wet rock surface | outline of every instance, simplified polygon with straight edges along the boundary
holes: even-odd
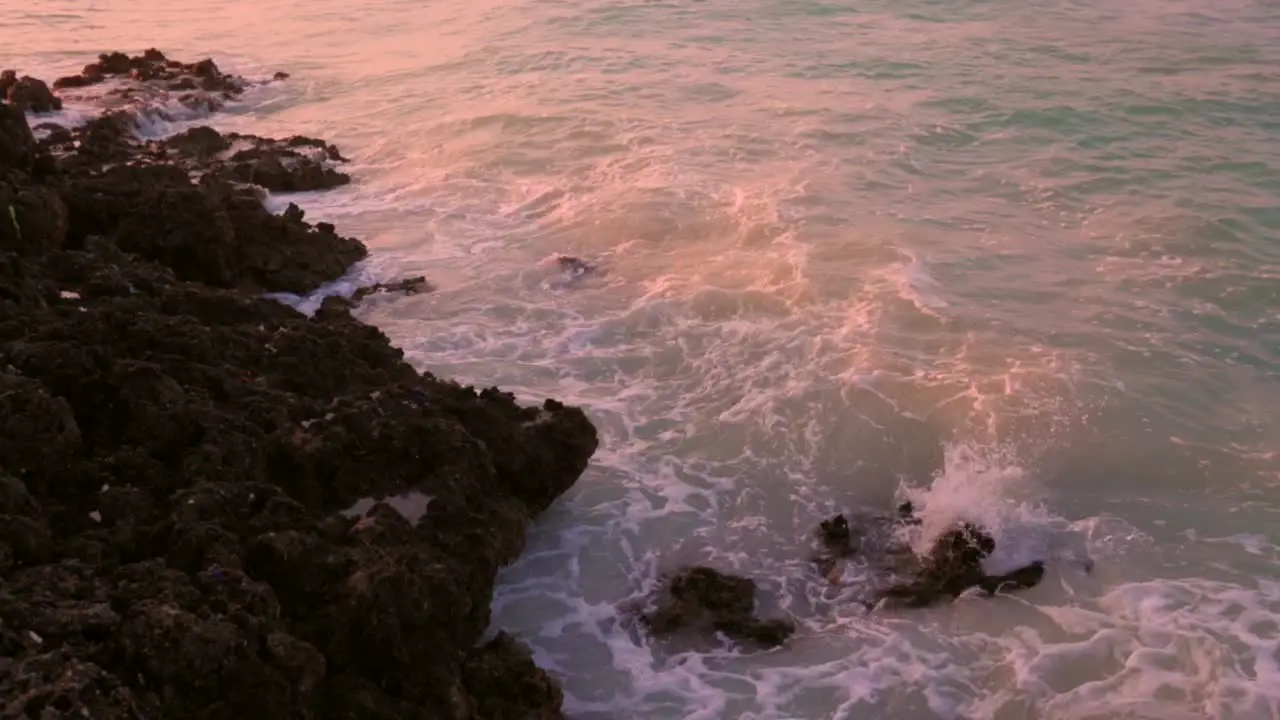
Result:
[[[357,289],[352,296],[353,302],[358,302],[372,295],[399,293],[407,295],[414,295],[433,291],[434,287],[428,282],[424,276],[416,276],[389,283],[379,283]]]
[[[879,593],[880,599],[891,600],[896,605],[908,607],[923,607],[954,599],[970,588],[981,585],[986,577],[980,562],[994,551],[995,543],[990,535],[973,524],[963,523],[938,536],[912,579],[907,582],[893,585]]]
[[[53,112],[62,108],[62,100],[54,95],[46,83],[38,79],[27,76],[18,77],[13,70],[0,71],[0,94],[8,103],[28,112],[37,113]]]
[[[484,643],[495,572],[520,554],[528,523],[579,478],[597,445],[596,432],[581,411],[551,400],[528,408],[494,387],[480,391],[414,371],[380,331],[355,321],[344,302],[330,298],[312,318],[261,296],[263,292],[304,292],[340,276],[366,249],[323,223],[310,225],[299,211],[277,216],[264,210],[257,194],[220,175],[219,157],[244,139],[193,132],[174,145],[140,143],[129,134],[129,113],[110,113],[71,133],[79,147],[36,141],[19,106],[0,103],[0,699],[0,718],[560,718],[560,690],[515,639],[502,633]],[[78,76],[91,85],[97,75],[177,82],[186,76],[227,83],[212,64],[182,65],[150,51],[142,64],[120,53],[105,56]],[[354,518],[341,513],[364,496],[384,497],[412,490],[432,497],[425,515],[412,524],[385,502]],[[273,146],[329,152],[323,142],[290,140]]]
[[[562,255],[558,255],[555,259],[555,263],[561,271],[574,278],[592,273],[597,271],[597,266],[585,260],[574,256]]]
[[[833,580],[841,560],[856,555],[860,539],[844,515],[836,515],[821,522],[816,534],[820,544],[819,550],[811,555],[811,560],[815,563],[820,574],[829,580]]]
[[[223,72],[213,60],[208,58],[192,63],[186,63],[168,58],[158,50],[153,48],[134,56],[119,52],[101,54],[96,62],[86,65],[79,74],[60,77],[52,83],[55,90],[74,90],[113,81],[113,85],[107,95],[131,103],[152,103],[172,95],[180,105],[193,109],[218,110],[229,100],[238,96],[255,83],[239,76]],[[288,78],[287,74],[278,73],[272,80]]]
[[[768,648],[779,646],[795,631],[794,623],[784,619],[762,619],[754,616],[756,584],[752,579],[727,574],[705,566],[693,566],[682,570],[670,577],[663,587],[656,608],[643,614],[640,618],[653,634],[666,635],[680,631],[719,632],[738,642]]]
[[[69,130],[50,130],[39,142],[62,170],[71,171],[83,166],[93,166],[108,162],[129,163],[135,166],[159,165],[238,188],[253,186],[275,193],[286,193],[325,190],[349,184],[350,176],[333,168],[333,164],[347,161],[334,146],[314,138],[295,136],[282,140],[235,133],[221,133],[207,126],[199,126],[161,140],[140,140],[135,133],[135,114],[118,111],[108,113],[81,127]]]
[[[921,608],[952,601],[970,589],[977,588],[985,594],[1029,589],[1039,584],[1045,573],[1044,561],[1036,561],[1006,574],[988,576],[982,565],[983,560],[992,554],[996,547],[995,539],[982,528],[970,522],[959,522],[937,536],[923,557],[915,557],[907,546],[885,547],[887,557],[897,556],[896,570],[906,570],[907,578],[876,591],[866,604],[869,609],[879,605],[902,608]],[[860,531],[843,513],[822,521],[815,532],[822,548],[811,557],[820,574],[832,580],[839,559],[857,554]],[[921,524],[910,501],[899,505],[891,523],[900,526]]]

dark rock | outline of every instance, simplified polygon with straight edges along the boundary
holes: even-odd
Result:
[[[92,77],[84,75],[61,76],[55,80],[52,87],[56,89],[85,87],[102,81],[102,77]]]
[[[854,534],[848,520],[842,513],[820,522],[817,534],[820,546],[819,550],[812,554],[810,559],[815,563],[820,574],[829,580],[833,581],[841,560],[857,553]]]
[[[192,186],[185,172],[171,166],[115,166],[96,176],[72,180],[68,191],[71,243],[73,247],[90,235],[104,236],[126,251],[170,267],[179,278],[218,286],[270,291],[306,292],[328,279],[340,276],[350,265],[366,256],[365,248],[356,241],[269,213],[255,198],[244,198],[224,183],[206,177],[201,186]]]
[[[59,166],[67,174],[87,174],[99,170],[107,163],[125,163],[136,159],[137,151],[133,133],[136,128],[135,117],[130,113],[118,110],[106,113],[71,131],[73,141],[76,145],[74,152],[59,158]]]
[[[995,542],[991,535],[972,523],[958,523],[937,537],[924,557],[917,557],[911,546],[902,542],[898,532],[905,527],[922,524],[910,501],[899,504],[892,516],[874,513],[851,522],[843,513],[821,521],[815,533],[820,541],[820,550],[811,556],[823,576],[832,582],[840,560],[862,550],[872,565],[891,573],[901,580],[886,588],[875,591],[864,603],[870,609],[883,601],[890,606],[920,608],[952,600],[971,588],[977,588],[987,595],[1002,591],[1031,588],[1039,583],[1044,575],[1044,562],[1036,562],[1005,575],[987,576],[981,564],[995,549]]]
[[[36,717],[63,718],[89,717],[107,720],[132,720],[136,718],[157,716],[159,710],[153,696],[141,700],[116,677],[96,664],[79,658],[69,649],[64,648],[47,653],[27,655],[13,665],[8,672],[0,672],[0,691],[6,699],[5,713],[14,718]]]
[[[357,289],[352,297],[353,302],[358,302],[371,295],[397,292],[411,295],[433,291],[434,287],[428,282],[424,276],[415,276],[391,283],[379,283]]]
[[[109,95],[144,105],[148,104],[157,105],[172,90],[188,90],[192,92],[179,98],[179,102],[190,107],[213,111],[221,108],[225,101],[241,94],[251,83],[243,78],[222,73],[211,58],[190,64],[164,58],[159,50],[151,49],[140,55],[131,57],[119,51],[100,55],[98,61],[85,66],[79,75],[61,77],[54,84],[54,88],[78,88],[99,83],[108,77],[127,77],[133,83],[108,91]]]
[[[888,600],[892,605],[913,608],[919,608],[953,600],[969,589],[977,587],[989,595],[1002,590],[1025,589],[1035,586],[1043,578],[1044,567],[1041,561],[1003,576],[987,576],[980,563],[996,549],[994,539],[982,529],[970,523],[961,523],[937,537],[915,576],[909,582],[893,585],[880,592],[876,600]]]
[[[675,576],[670,582],[669,591],[673,599],[679,602],[696,606],[718,616],[749,615],[753,612],[755,585],[752,579],[728,575],[705,567],[695,567]]]
[[[33,130],[42,131],[46,133],[46,139],[39,144],[61,145],[69,143],[73,140],[73,136],[68,128],[58,124],[46,122],[34,127]]]
[[[18,82],[16,71],[11,70],[0,71],[0,98],[7,98],[8,90]]]
[[[64,399],[53,394],[37,379],[9,372],[0,372],[0,466],[26,480],[27,487],[34,492],[45,490],[44,483],[58,483],[58,477],[81,451],[82,437],[72,408]]]
[[[37,564],[48,560],[52,550],[52,535],[47,523],[41,518],[18,515],[0,515],[0,543],[8,547],[8,567]],[[0,568],[1,575],[10,568]]]
[[[131,609],[120,630],[117,641],[123,667],[143,678],[162,700],[166,716],[194,717],[202,713],[212,717],[230,717],[236,713],[279,716],[291,707],[290,682],[278,669],[272,667],[258,650],[259,642],[225,616],[201,617],[174,604],[157,599],[143,602]]]
[[[333,188],[350,183],[351,177],[324,165],[320,156],[331,161],[345,161],[336,148],[322,141],[296,136],[283,141],[234,133],[222,134],[207,126],[196,127],[162,141],[139,142],[134,134],[133,116],[127,112],[106,115],[71,134],[81,142],[76,154],[61,159],[64,169],[87,160],[95,163],[143,159],[237,184],[252,184],[275,193],[313,191]],[[65,144],[68,137],[48,138],[42,145]],[[237,144],[246,146],[225,159],[220,157]],[[204,97],[193,97],[191,102],[204,103]]]
[[[530,720],[564,720],[559,708],[562,702],[562,691],[554,681],[535,665],[529,651],[505,632],[499,632],[491,641],[473,651],[463,667],[463,681],[466,691],[474,700],[474,716],[480,718],[526,718]]]
[[[12,105],[0,105],[0,251],[17,253],[21,255],[37,255],[60,248],[65,240],[67,229],[67,215],[65,207],[56,188],[34,184],[27,173],[34,173],[37,169],[35,161],[38,157],[33,134],[25,123],[25,118]]]
[[[754,616],[756,584],[752,579],[729,575],[707,567],[695,566],[681,571],[668,580],[657,609],[640,616],[651,632],[661,635],[673,633],[683,629],[721,632],[735,640],[767,647],[780,646],[795,630],[794,624],[787,620],[775,619],[762,620]]]
[[[178,277],[225,287],[235,285],[235,230],[220,203],[190,183],[185,174],[175,168],[160,166],[141,167],[116,166],[97,177],[73,181],[68,195],[73,240],[89,235],[102,235],[115,242],[121,249],[172,268]]]
[[[366,250],[325,223],[309,225],[296,207],[278,217],[265,210],[257,194],[229,182],[218,156],[226,142],[246,144],[281,166],[338,154],[323,142],[267,141],[195,129],[168,143],[142,142],[133,132],[135,111],[111,112],[72,132],[76,148],[34,139],[20,110],[0,104],[0,512],[0,694],[4,717],[197,718],[419,718],[435,720],[560,717],[560,691],[515,639],[503,634],[483,644],[495,574],[521,552],[527,526],[581,475],[599,440],[583,412],[551,400],[530,408],[494,388],[479,391],[416,372],[380,331],[353,319],[348,302],[332,298],[311,318],[261,296],[262,291],[307,292],[342,275]],[[132,76],[124,85],[156,85],[190,77],[239,88],[210,61],[188,66],[151,51],[140,56],[104,55],[81,77]],[[428,497],[425,515],[412,524],[384,502],[357,519],[339,514],[360,499],[412,491]],[[43,153],[59,153],[56,163],[41,172]],[[421,290],[426,280],[414,277],[401,290]],[[765,634],[764,626],[725,631]]]
[[[231,143],[214,129],[207,126],[199,126],[173,136],[166,139],[165,144],[169,147],[176,149],[183,155],[200,159],[208,159],[230,148]]]
[[[10,104],[0,104],[0,168],[10,168],[29,173],[35,156],[36,144],[34,136],[21,109]]]
[[[841,514],[820,522],[819,536],[823,545],[828,550],[841,554],[853,553],[853,534],[847,519]]]
[[[24,483],[16,478],[0,473],[0,513],[10,514],[31,512],[37,507]]]
[[[975,525],[965,522],[937,537],[926,560],[929,566],[938,568],[978,566],[984,558],[988,557],[995,549],[994,539],[986,532]]]
[[[47,280],[27,261],[15,253],[6,251],[0,251],[0,320],[11,315],[18,308],[37,308],[47,306],[57,292]],[[4,227],[4,218],[0,216],[0,228]]]
[[[325,167],[312,159],[296,156],[283,160],[277,155],[256,153],[253,162],[239,162],[231,167],[230,177],[237,181],[259,185],[272,192],[301,192],[327,189],[347,184],[351,181],[348,175]],[[233,159],[245,157],[246,153],[238,153]]]
[[[27,112],[40,113],[51,112],[62,109],[62,101],[52,93],[47,84],[38,79],[27,76],[23,76],[7,86],[6,97],[9,103]]]
[[[45,186],[35,186],[16,190],[5,204],[10,208],[9,219],[15,230],[15,241],[3,243],[7,249],[26,255],[41,255],[61,248],[66,238],[68,226],[67,210],[56,189]],[[7,193],[0,189],[0,200]]]
[[[328,159],[340,162],[346,162],[348,159],[342,156],[337,147],[320,139],[312,138],[304,136],[292,136],[285,141],[285,145],[291,148],[308,147],[322,150]]]
[[[573,256],[559,255],[556,259],[558,265],[561,271],[565,272],[575,277],[581,276],[595,271],[596,267],[592,264],[579,258]]]
[[[134,65],[130,61],[129,56],[124,53],[118,51],[107,54],[103,54],[99,56],[98,68],[103,74],[112,75],[128,74],[132,69]]]
[[[201,183],[207,192],[221,203],[232,223],[241,269],[236,284],[242,287],[258,287],[270,291],[302,293],[310,291],[326,280],[339,278],[353,263],[365,258],[368,251],[356,240],[338,235],[332,225],[321,223],[312,226],[304,222],[274,215],[268,212],[257,198],[240,195],[224,182],[206,176]]]
[[[218,77],[222,74],[212,59],[205,59],[196,63],[192,68],[192,72],[198,77],[206,78],[213,77]]]
[[[980,581],[979,585],[985,593],[990,594],[1012,590],[1031,589],[1041,582],[1045,573],[1045,566],[1043,561],[1035,561],[1027,566],[999,576],[987,576]]]
[[[796,630],[792,621],[780,619],[760,619],[752,617],[731,617],[713,622],[715,629],[734,639],[751,642],[763,647],[769,648],[782,645]]]
[[[149,65],[135,66],[129,73],[129,78],[135,81],[144,82],[156,79],[158,73],[155,67]]]
[[[350,177],[323,165],[317,157],[302,151],[309,149],[319,151],[328,160],[338,162],[346,161],[336,147],[322,140],[301,136],[294,136],[282,141],[250,135],[230,134],[226,137],[252,145],[232,155],[224,176],[237,181],[257,184],[273,192],[296,192],[326,189],[350,183]]]

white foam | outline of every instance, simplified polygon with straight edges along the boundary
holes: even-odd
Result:
[[[68,128],[79,127],[102,115],[105,110],[131,110],[134,114],[134,129],[139,139],[160,139],[184,130],[218,115],[260,100],[269,84],[251,81],[242,94],[229,100],[209,95],[216,102],[212,110],[206,103],[195,106],[183,103],[180,98],[187,93],[167,90],[163,82],[140,83],[121,77],[109,77],[105,81],[84,87],[62,89],[56,92],[63,103],[62,110],[46,113],[30,114],[29,121],[33,126],[50,123]],[[134,94],[126,96],[112,94],[124,89],[130,89]],[[32,130],[38,138],[46,136],[50,130]],[[192,97],[206,97],[198,90]]]
[[[938,309],[950,305],[940,296],[941,286],[933,277],[924,262],[913,255],[909,255],[910,259],[905,265],[900,267],[900,296],[912,302],[921,312],[932,313]]]
[[[1280,709],[1280,675],[1277,671],[1278,632],[1275,618],[1280,610],[1280,586],[1261,579],[1254,587],[1187,579],[1125,583],[1100,598],[1099,609],[1105,613],[1106,628],[1077,643],[1059,643],[1037,649],[1036,665],[1024,669],[1041,677],[1060,677],[1065,670],[1081,679],[1076,685],[1040,688],[1043,712],[1056,716],[1083,717],[1122,711],[1146,717],[1273,717]]]
[[[281,302],[310,317],[318,311],[326,298],[331,297],[351,298],[358,289],[378,283],[392,282],[401,278],[398,271],[405,263],[395,254],[382,254],[369,257],[354,264],[338,279],[325,283],[308,294],[301,294],[282,292],[265,294],[264,297]]]
[[[571,696],[577,679],[570,680],[570,708],[586,714],[625,711],[647,713],[696,712],[695,708],[716,708],[708,717],[807,717],[818,711],[857,712],[914,701],[949,718],[972,704],[972,690],[954,665],[978,648],[967,647],[963,636],[951,637],[936,649],[891,618],[875,621],[853,609],[857,588],[833,599],[811,597],[820,582],[806,572],[801,552],[779,550],[785,540],[757,514],[735,514],[730,480],[724,479],[693,521],[695,530],[676,546],[655,545],[637,559],[633,543],[677,518],[648,509],[606,521],[597,537],[592,522],[529,549],[539,559],[557,558],[554,562],[540,562],[528,583],[504,583],[494,612],[499,618],[519,618],[504,611],[534,597],[556,597],[557,637],[574,627],[572,647],[602,645],[615,660],[609,672],[626,672],[630,679],[610,702],[579,702]],[[791,613],[803,629],[773,660],[703,645],[681,650],[606,621],[601,605],[580,606],[564,589],[600,579],[582,566],[585,547],[603,549],[607,537],[625,537],[632,550],[620,561],[631,564],[633,575],[617,579],[630,587],[629,597],[641,597],[651,589],[661,569],[688,562],[707,562],[748,574],[764,584],[764,607],[773,613]],[[972,518],[993,523],[1006,543],[1020,531],[1041,537],[1043,549],[1052,546],[1051,536],[1081,534],[1063,522],[1038,521],[1048,516],[1032,505],[1016,505],[1007,495],[1022,471],[982,460],[974,450],[956,450],[932,488],[915,492],[926,518],[957,517],[960,506],[985,508]],[[668,480],[653,490],[667,493],[681,485],[669,474],[687,464],[667,458]],[[570,678],[582,669],[566,657],[550,661]],[[925,617],[964,616],[967,610],[926,611]],[[921,689],[922,695],[901,694],[904,685]],[[811,508],[806,515],[819,518],[823,509]],[[719,517],[719,528],[703,524]],[[762,541],[753,552],[751,535]],[[591,623],[579,615],[590,609]],[[522,561],[507,574],[519,574]],[[676,514],[693,509],[686,502]],[[614,513],[599,507],[602,518]],[[647,662],[646,646],[655,654]]]
[[[1238,533],[1222,538],[1205,538],[1206,542],[1235,544],[1254,555],[1268,555],[1275,557],[1278,549],[1265,535],[1258,533]]]

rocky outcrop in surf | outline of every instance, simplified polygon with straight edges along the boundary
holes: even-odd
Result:
[[[552,400],[527,408],[496,388],[478,390],[414,371],[380,331],[352,318],[349,301],[330,297],[312,318],[261,296],[265,292],[305,292],[340,275],[367,250],[325,223],[308,224],[296,206],[279,217],[264,210],[251,178],[227,177],[222,155],[244,139],[197,129],[164,144],[139,143],[131,134],[128,113],[107,114],[87,126],[36,141],[20,106],[0,103],[0,694],[4,717],[79,718],[409,718],[463,720],[560,717],[560,690],[516,639],[502,633],[485,640],[495,573],[520,553],[528,523],[580,477],[597,445],[597,433],[581,411]],[[222,82],[210,62],[177,65],[150,51],[144,67],[121,53],[102,57],[94,74],[157,79],[160,67]],[[424,516],[409,520],[384,502],[361,514],[344,512],[363,497],[383,497],[412,490],[430,498]],[[330,148],[308,142],[264,143],[267,148]]]
[[[435,288],[426,280],[425,276],[414,276],[390,283],[379,283],[357,289],[351,298],[357,302],[371,295],[394,294],[414,295],[422,293],[430,292]]]
[[[913,608],[925,607],[956,599],[969,589],[978,588],[987,596],[1002,591],[1032,588],[1042,580],[1044,573],[1044,562],[1036,561],[1005,575],[993,576],[985,574],[981,562],[995,550],[995,541],[986,531],[970,523],[960,523],[937,538],[915,574],[909,581],[892,585],[877,594],[877,599],[891,605]]]
[[[906,545],[886,547],[885,556],[890,570],[907,570],[906,577],[874,592],[866,604],[869,609],[881,604],[892,607],[922,608],[954,600],[974,587],[987,595],[1005,591],[1030,589],[1040,583],[1045,573],[1044,561],[1035,561],[1006,574],[988,576],[981,563],[996,549],[995,539],[984,529],[970,522],[958,522],[937,536],[922,557],[916,557]],[[811,558],[822,576],[832,579],[840,560],[856,555],[859,551],[860,529],[851,524],[843,513],[822,521],[815,532],[821,547]],[[897,526],[921,524],[911,502],[900,504],[890,523]]]
[[[171,170],[176,168],[202,179],[206,177],[234,185],[280,193],[324,190],[348,184],[351,176],[334,168],[331,164],[347,161],[334,146],[314,138],[295,136],[282,140],[235,133],[223,134],[207,126],[198,126],[162,140],[141,140],[134,132],[134,115],[129,112],[110,112],[72,131],[47,123],[36,127],[46,133],[40,143],[65,171],[73,165],[84,165],[89,168],[107,163],[127,163],[132,166],[159,165]]]
[[[40,80],[29,76],[20,77],[12,70],[0,71],[0,95],[6,102],[27,112],[44,113],[60,110],[62,106],[62,100],[53,94],[47,84]]]
[[[795,632],[795,624],[789,620],[777,618],[763,619],[755,616],[756,583],[752,579],[728,574],[703,566],[692,566],[681,570],[666,580],[657,597],[656,607],[640,615],[641,620],[651,633],[662,636],[681,631],[706,633],[719,632],[737,642],[767,648],[779,646]]]
[[[190,108],[218,109],[227,101],[238,96],[254,83],[242,77],[222,72],[212,59],[207,58],[194,63],[186,63],[168,58],[159,50],[151,48],[139,55],[131,56],[121,52],[113,52],[100,55],[97,61],[86,65],[79,74],[60,77],[52,83],[55,90],[68,90],[92,86],[115,80],[115,85],[107,94],[121,99],[143,102],[155,99],[163,93],[177,93],[178,102]],[[289,76],[285,73],[276,73],[272,80],[282,80]]]

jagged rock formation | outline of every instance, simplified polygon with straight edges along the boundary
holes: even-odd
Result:
[[[271,148],[332,150],[319,140],[251,141],[258,158],[220,159],[239,139],[200,130],[166,143],[139,143],[130,135],[128,114],[108,114],[86,127],[36,140],[20,107],[0,103],[0,718],[415,718],[419,719],[560,718],[560,690],[516,640],[502,633],[482,644],[496,570],[520,554],[527,524],[579,478],[597,445],[597,433],[581,411],[548,399],[541,407],[523,407],[497,388],[480,391],[414,371],[380,331],[352,319],[349,301],[331,297],[311,319],[260,294],[304,291],[338,277],[367,251],[326,224],[308,224],[296,207],[279,217],[266,211],[252,187],[264,174],[226,170],[273,156]],[[61,88],[93,83],[96,76],[135,74],[137,82],[203,77],[209,87],[242,86],[207,61],[187,66],[150,53],[138,61],[113,53]],[[396,494],[412,489],[431,497],[425,515],[413,523],[382,502],[361,517],[341,513],[362,497]]]
[[[682,569],[667,579],[660,591],[656,607],[640,616],[645,626],[656,635],[666,635],[680,631],[721,633],[737,642],[767,648],[779,646],[795,632],[795,624],[789,620],[780,618],[761,619],[755,616],[756,583],[752,579],[729,574],[704,566],[693,566]]]

